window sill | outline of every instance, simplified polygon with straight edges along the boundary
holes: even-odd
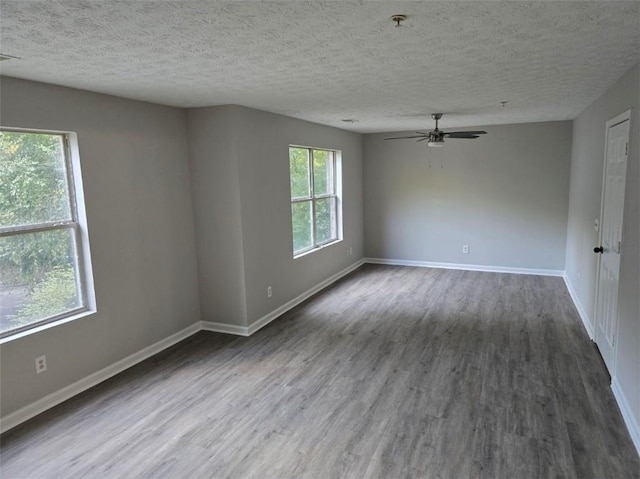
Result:
[[[323,244],[312,249],[302,252],[298,254],[294,254],[293,258],[294,260],[311,254],[330,246],[334,245],[343,241],[342,239],[336,239],[336,240],[326,243]]]
[[[83,309],[68,316],[28,329],[0,338],[0,344],[4,344],[30,335],[38,333],[47,329],[52,328],[65,323],[73,321],[95,314],[96,310]]]

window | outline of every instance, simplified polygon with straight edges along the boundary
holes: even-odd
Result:
[[[93,304],[93,291],[89,286],[91,279],[88,245],[84,215],[80,218],[78,212],[78,203],[81,187],[78,161],[72,161],[71,134],[34,132],[2,129],[0,133],[0,338],[9,336],[56,321],[73,317],[88,310]],[[77,151],[74,146],[74,156],[77,160]]]
[[[294,146],[290,146],[289,150],[293,249],[294,257],[339,240],[340,233],[339,208],[339,191],[340,187],[337,151]]]

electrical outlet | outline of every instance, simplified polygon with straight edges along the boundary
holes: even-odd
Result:
[[[47,370],[47,366],[46,357],[44,354],[43,356],[37,357],[35,360],[36,369],[36,373],[39,374],[46,371]]]
[[[352,255],[352,247],[349,247],[348,250],[347,254],[350,258]]]
[[[469,254],[469,245],[463,245],[462,250],[463,254]]]
[[[269,286],[267,288],[267,297],[270,298],[271,298],[272,294],[272,288],[273,287]]]

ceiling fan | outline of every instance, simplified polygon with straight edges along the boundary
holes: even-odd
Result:
[[[443,114],[441,113],[435,113],[430,116],[436,121],[435,129],[427,132],[415,132],[419,134],[415,136],[393,137],[384,139],[386,140],[405,139],[410,139],[417,138],[418,142],[427,140],[428,147],[440,147],[444,146],[444,141],[445,137],[455,139],[474,139],[479,137],[479,136],[488,133],[485,131],[463,131],[445,132],[438,129],[438,121],[442,118]]]

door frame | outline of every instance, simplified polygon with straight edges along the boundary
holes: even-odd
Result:
[[[598,236],[598,246],[602,245],[604,203],[605,199],[605,189],[606,183],[609,130],[613,127],[625,121],[629,121],[629,129],[628,144],[630,140],[632,109],[628,109],[622,113],[608,120],[605,125],[605,135],[603,161],[602,179],[600,209]],[[593,312],[594,316],[594,334],[593,341],[598,345],[599,326],[602,319],[598,316],[600,284],[600,274],[602,259],[602,255],[598,254],[596,273],[596,278],[594,306]],[[614,338],[612,366],[610,373],[611,377],[615,376],[617,360],[618,333],[619,321],[619,315],[616,307],[615,329]],[[624,247],[624,232],[625,226],[623,220],[622,225],[620,254],[622,255],[622,251]],[[619,305],[619,270],[618,272],[618,290],[616,293],[616,305]],[[625,197],[626,195],[626,189],[627,171],[625,171]]]

